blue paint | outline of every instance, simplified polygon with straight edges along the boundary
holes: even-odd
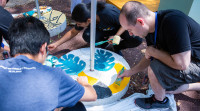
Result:
[[[2,43],[1,42],[1,46],[3,49],[5,45]]]
[[[107,71],[113,68],[115,64],[114,62],[115,58],[113,57],[112,53],[109,52],[104,50],[97,50],[95,54],[95,60],[94,69],[101,71]]]
[[[46,59],[48,61],[53,62],[51,63],[55,63],[59,60],[58,59],[57,57],[52,55],[48,55]]]
[[[57,57],[52,55],[48,55],[44,63],[44,65],[46,65],[50,67],[54,67],[57,62],[58,62],[58,58]]]
[[[26,17],[31,16],[35,13],[32,9],[31,11],[25,12],[22,14]]]
[[[77,56],[72,55],[74,54],[70,54],[67,56],[68,55],[64,55],[59,59],[59,63],[54,66],[59,67],[60,67],[68,74],[73,75],[77,75],[82,71],[85,69],[86,65],[86,64],[83,60],[79,60],[81,59]]]

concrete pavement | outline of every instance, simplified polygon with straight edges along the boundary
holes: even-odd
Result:
[[[9,0],[9,1],[6,6],[7,7],[13,7],[17,5],[23,5],[29,3],[33,1],[36,1],[34,0]]]

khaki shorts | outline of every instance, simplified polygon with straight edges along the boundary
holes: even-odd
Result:
[[[158,60],[157,59],[153,59],[150,64],[150,66],[152,69],[159,82],[164,89],[166,89],[166,91],[173,91],[175,90],[182,85],[190,83],[200,82],[200,61],[196,61],[192,60],[189,66],[186,70],[177,70],[170,67],[169,67]]]

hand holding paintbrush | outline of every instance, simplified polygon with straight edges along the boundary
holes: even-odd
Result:
[[[110,44],[117,45],[119,45],[121,37],[120,39],[120,36],[114,35],[116,36],[112,37],[105,41],[102,41],[95,43],[95,46],[101,45],[107,42]]]
[[[109,39],[108,43],[111,44],[115,45],[119,45],[121,38],[120,36],[116,35],[114,36],[109,38],[108,41]]]
[[[115,84],[119,85],[120,86],[122,79],[123,78],[117,78],[115,82]],[[124,67],[123,67],[120,72],[119,75],[121,75],[124,71]]]

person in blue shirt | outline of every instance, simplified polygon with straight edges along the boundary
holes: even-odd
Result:
[[[47,54],[47,45],[49,44],[50,38],[49,33],[42,22],[36,18],[30,17],[20,18],[14,20],[9,30],[8,35],[10,39],[9,43],[10,47],[10,54],[13,58],[5,60],[0,60],[0,79],[1,83],[0,88],[0,110],[3,111],[52,111],[58,108],[65,107],[61,110],[71,109],[80,110],[80,111],[85,110],[84,106],[76,105],[80,103],[79,101],[95,101],[97,98],[96,92],[92,86],[88,84],[87,77],[78,77],[76,81],[69,77],[65,72],[58,68],[52,68],[41,64],[45,61]]]

